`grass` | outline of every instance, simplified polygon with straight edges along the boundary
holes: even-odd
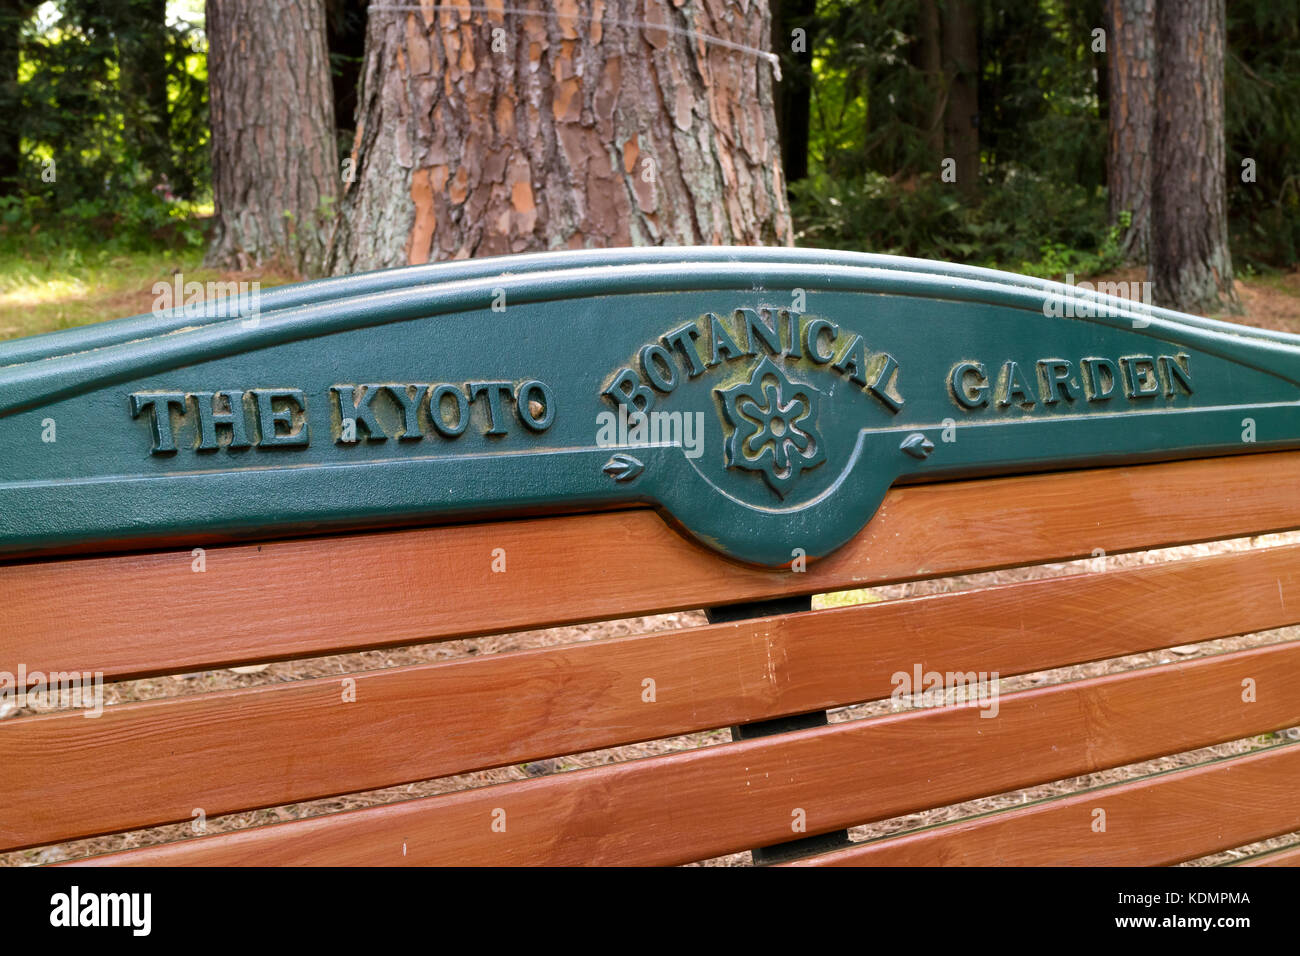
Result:
[[[293,280],[290,276],[272,272],[228,273],[202,267],[202,250],[123,252],[70,247],[49,255],[28,255],[12,247],[0,249],[0,339],[22,337],[150,311],[154,301],[153,285],[160,281],[170,282],[177,272],[183,273],[186,281],[259,281],[264,289]]]

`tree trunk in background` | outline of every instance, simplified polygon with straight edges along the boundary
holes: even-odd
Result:
[[[978,93],[978,21],[974,0],[947,0],[943,9],[942,36],[942,54],[947,92],[944,117],[945,155],[955,160],[958,188],[966,193],[974,191],[978,187],[979,164]]]
[[[784,171],[787,183],[805,179],[808,173],[811,110],[813,18],[817,0],[773,0],[773,47],[785,64],[775,104]],[[791,51],[793,29],[804,30],[802,52]]]
[[[928,97],[924,110],[916,119],[917,126],[921,129],[928,153],[926,170],[937,171],[943,154],[944,134],[944,117],[946,109],[940,18],[937,0],[921,0],[918,5],[917,38],[912,60],[914,66],[923,74]]]
[[[345,213],[333,259],[335,272],[544,249],[690,243],[788,244],[792,238],[773,109],[772,67],[764,58],[674,31],[690,30],[768,51],[770,22],[766,0],[684,0],[680,7],[657,0],[518,0],[512,6],[560,16],[464,12],[449,3],[428,14],[371,9],[354,152],[358,180],[345,187]]]
[[[38,5],[30,0],[0,0],[0,115],[14,116],[20,108],[19,70],[21,29]],[[0,127],[0,196],[19,193],[14,183],[20,173],[21,161],[19,129],[17,123],[5,122]]]
[[[1107,172],[1110,220],[1118,225],[1122,212],[1131,213],[1130,226],[1124,237],[1124,254],[1127,261],[1142,263],[1148,260],[1152,183],[1152,140],[1155,117],[1156,60],[1155,55],[1155,0],[1108,0],[1107,11],[1109,102],[1109,134]]]
[[[126,135],[134,145],[134,151],[157,184],[163,177],[172,178],[168,89],[166,0],[128,0],[125,6],[113,8],[122,82],[131,111],[126,118]]]
[[[1226,217],[1224,102],[1225,9],[1223,0],[1160,0],[1156,15],[1156,58],[1158,62],[1153,147],[1150,260],[1155,303],[1189,312],[1206,314],[1222,311],[1240,311],[1233,286]]]
[[[211,267],[244,269],[252,265],[275,263],[305,276],[322,273],[335,218],[339,180],[330,77],[326,48],[323,0],[207,0],[208,59],[216,230],[207,261]]]

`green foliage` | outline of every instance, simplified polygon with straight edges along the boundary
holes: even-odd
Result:
[[[206,39],[193,27],[183,23],[169,28],[169,56],[168,87],[172,194],[184,199],[194,200],[211,194],[210,141]]]
[[[1105,56],[1091,53],[1092,29],[1104,23],[1101,0],[1076,0],[1070,3],[1048,2],[1007,4],[982,3],[980,103],[980,139],[986,173],[996,178],[1000,170],[1024,169],[1056,182],[1093,188],[1105,186],[1107,127],[1098,93],[1098,77],[1106,74]]]
[[[66,205],[55,206],[46,195],[0,196],[0,255],[50,256],[66,248],[97,247],[110,254],[170,249],[180,252],[199,249],[204,245],[203,220],[196,215],[204,209],[192,203],[166,200],[154,192],[135,190],[112,196],[77,199]]]
[[[1234,264],[1292,267],[1300,260],[1300,114],[1295,105],[1300,99],[1300,0],[1245,0],[1228,5],[1228,56],[1225,70],[1227,197]],[[1254,160],[1256,182],[1244,182],[1242,162]]]
[[[209,190],[206,60],[202,35],[183,22],[144,19],[144,12],[158,15],[167,5],[149,0],[125,0],[111,5],[85,0],[58,0],[22,22],[18,84],[0,88],[0,107],[9,115],[10,133],[18,141],[18,164],[10,182],[0,182],[0,244],[20,234],[40,245],[48,241],[75,241],[79,233],[134,248],[167,238],[190,242],[194,228],[180,225]],[[138,76],[140,63],[160,66],[147,81]]]
[[[853,179],[837,179],[822,172],[792,186],[792,205],[799,227],[799,244],[932,258],[990,266],[1045,277],[1059,277],[1069,273],[1082,276],[1112,269],[1122,264],[1119,243],[1124,227],[1107,224],[1105,195],[1101,189],[1058,183],[1013,167],[985,184],[974,204],[963,199],[954,186],[931,174],[898,181],[873,172]]]
[[[790,187],[800,243],[988,264],[1039,275],[1084,274],[1119,265],[1118,235],[1106,221],[1105,170],[1106,126],[1097,92],[1096,69],[1106,66],[1091,50],[1091,26],[1101,22],[1101,0],[1072,3],[979,4],[981,183],[969,198],[940,179],[940,156],[934,154],[928,130],[943,102],[945,78],[927,77],[920,67],[918,5],[900,0],[823,0],[818,4],[812,62],[813,92],[809,178]]]
[[[980,3],[980,139],[986,173],[996,176],[1003,166],[1032,169],[1050,177],[1091,186],[1104,185],[1106,129],[1097,94],[1096,69],[1105,70],[1104,58],[1091,52],[1091,27],[1101,23],[1101,0],[1084,0],[1070,5],[1050,2],[1007,4]],[[836,177],[853,177],[871,170],[891,177],[901,171],[937,173],[939,157],[931,155],[926,128],[943,100],[943,78],[927,78],[919,66],[917,4],[908,0],[822,0],[817,6],[812,54],[813,94],[810,145],[812,167]]]
[[[810,166],[838,177],[852,177],[870,170],[888,173],[926,163],[925,131],[916,121],[932,107],[934,92],[926,86],[924,75],[910,61],[916,3],[911,0],[820,0],[811,30],[814,42],[810,142]]]
[[[1121,265],[1117,242],[1124,229],[1106,222],[1107,55],[1093,49],[1093,31],[1104,24],[1103,0],[1042,0],[1017,4],[978,0],[980,184],[967,198],[939,180],[939,158],[927,144],[926,126],[935,114],[935,80],[921,71],[919,4],[897,0],[819,0],[813,25],[810,176],[791,188],[797,230],[802,242],[992,264],[1037,274],[1087,273]],[[1229,227],[1237,268],[1294,267],[1300,260],[1300,83],[1300,0],[1242,0],[1229,4],[1225,102]],[[1254,160],[1257,182],[1242,182],[1242,161]]]

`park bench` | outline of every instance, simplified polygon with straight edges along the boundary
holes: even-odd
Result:
[[[1264,745],[1300,723],[1300,641],[1273,642],[1001,691],[1011,678],[1300,624],[1300,544],[1242,547],[1124,565],[1112,555],[1300,530],[1300,337],[1229,325],[1004,273],[888,257],[775,248],[568,252],[407,268],[264,291],[255,301],[191,306],[0,345],[0,678],[23,711],[0,721],[0,850],[16,851],[179,823],[187,833],[81,861],[104,864],[682,864],[752,850],[755,862],[815,864],[1171,864],[1300,831],[1300,744]],[[115,682],[705,608],[709,623],[157,699],[92,706],[87,695]],[[195,836],[196,821],[729,728],[733,739],[630,759],[618,751],[588,767]],[[861,842],[849,829],[1241,740],[1241,754],[1142,775]],[[813,610],[812,595],[1079,560],[1065,571],[964,579],[956,589]],[[1300,847],[1284,845],[1247,863],[1300,863]]]

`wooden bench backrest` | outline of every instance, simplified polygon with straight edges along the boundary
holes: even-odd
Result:
[[[137,548],[129,553],[24,555],[0,564],[5,619],[0,670],[97,672],[112,682],[702,608],[719,608],[718,622],[249,687],[111,705],[92,720],[76,709],[0,720],[0,851],[22,849],[317,800],[731,727],[737,740],[634,759],[626,750],[581,769],[410,799],[394,792],[373,806],[164,842],[90,859],[105,864],[677,864],[790,843],[799,863],[1175,863],[1300,830],[1300,746],[1279,746],[971,818],[838,849],[840,831],[1300,726],[1300,643],[1285,642],[1064,680],[999,694],[993,719],[980,707],[941,706],[831,720],[781,720],[891,697],[901,674],[972,672],[1008,678],[1300,624],[1300,543],[1122,565],[1098,561],[1061,573],[850,606],[789,612],[776,600],[1300,529],[1300,450],[894,486],[866,526],[805,570],[739,563],[693,541],[652,508],[632,507],[209,545]],[[1258,859],[1262,863],[1295,862],[1294,850]]]

